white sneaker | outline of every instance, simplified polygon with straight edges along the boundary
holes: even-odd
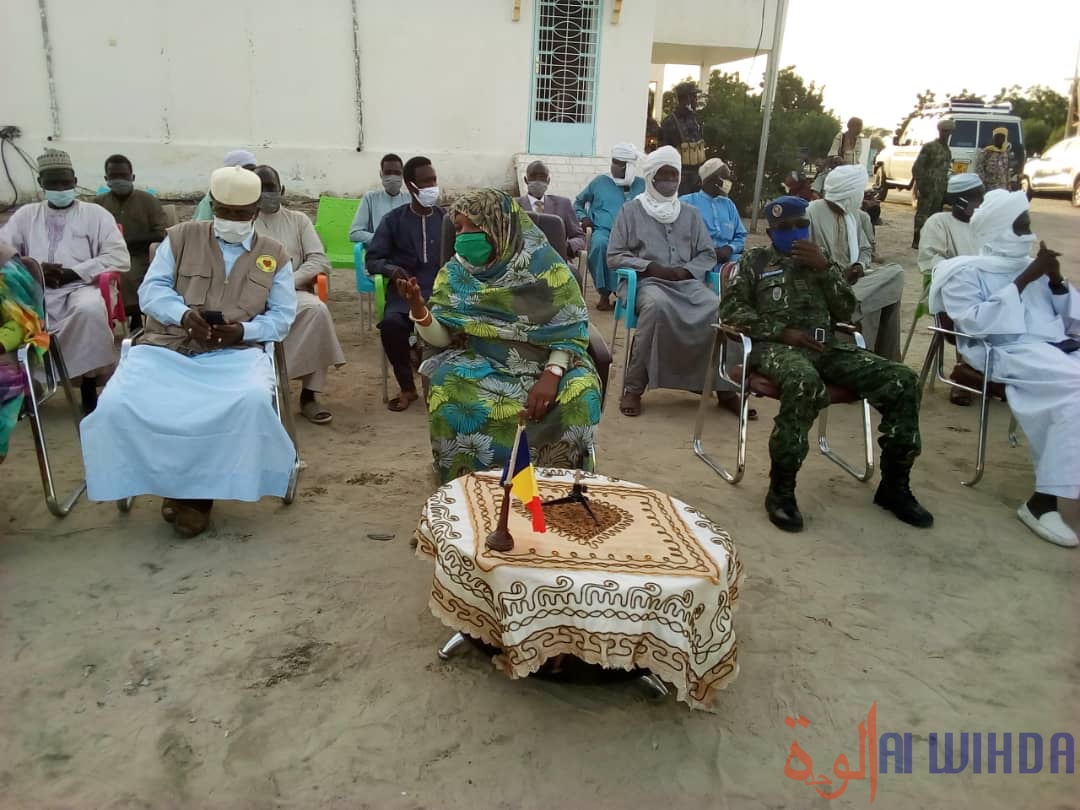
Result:
[[[1017,511],[1018,518],[1040,538],[1059,546],[1071,548],[1080,545],[1080,539],[1077,535],[1064,521],[1058,511],[1047,512],[1037,519],[1025,503]]]

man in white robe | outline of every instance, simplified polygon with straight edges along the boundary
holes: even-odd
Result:
[[[82,423],[81,436],[88,495],[92,500],[115,501],[147,493],[164,497],[160,514],[182,537],[192,537],[207,529],[214,499],[251,501],[286,494],[296,459],[296,449],[273,408],[272,395],[275,379],[262,343],[285,340],[297,311],[291,260],[282,243],[253,231],[262,186],[256,174],[240,167],[224,167],[211,175],[212,222],[185,222],[169,229],[139,290],[140,307],[146,316],[144,333],[128,353],[102,393],[98,409]]]
[[[1035,465],[1035,493],[1017,512],[1021,520],[1042,539],[1068,548],[1080,545],[1076,532],[1064,522],[1058,508],[1058,499],[1080,499],[1080,339],[1080,292],[1062,278],[1056,253],[1042,246],[1034,261],[1028,257],[1037,237],[1031,233],[1028,201],[1024,192],[990,191],[972,218],[972,227],[982,252],[977,256],[963,256],[940,263],[935,270],[930,293],[931,312],[947,312],[959,331],[991,343],[991,379],[1005,383],[1008,403],[1030,443]],[[984,352],[977,341],[957,340],[963,358],[973,367],[984,370]]]
[[[48,148],[38,159],[39,179],[47,200],[21,207],[0,230],[0,240],[12,244],[20,254],[36,259],[42,265],[46,284],[46,305],[49,331],[57,336],[62,349],[68,374],[71,379],[82,377],[81,389],[83,411],[90,414],[96,406],[98,377],[109,372],[118,359],[104,299],[97,285],[97,276],[108,271],[127,272],[130,268],[130,256],[124,239],[111,214],[101,206],[76,200],[77,179],[68,153]]]
[[[863,166],[845,165],[833,169],[825,180],[824,199],[814,200],[806,209],[811,225],[811,238],[821,249],[827,259],[841,267],[856,296],[857,304],[854,316],[861,324],[861,329],[868,349],[890,360],[900,361],[900,304],[903,292],[903,268],[896,264],[871,267],[873,244],[867,234],[873,232],[867,215],[861,207],[868,176]]]
[[[314,424],[328,424],[332,419],[332,413],[317,401],[315,394],[325,392],[328,368],[345,365],[345,356],[337,337],[330,311],[316,293],[316,278],[321,273],[330,273],[331,267],[322,243],[309,217],[303,213],[285,208],[281,203],[284,190],[278,173],[273,167],[264,165],[254,169],[262,184],[259,214],[255,222],[255,232],[267,235],[282,243],[291,259],[297,298],[296,317],[284,345],[289,378],[301,380],[300,407],[302,415]]]

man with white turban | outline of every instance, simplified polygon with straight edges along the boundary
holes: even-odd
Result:
[[[593,228],[588,253],[588,266],[599,294],[598,310],[608,311],[613,308],[611,296],[616,287],[614,269],[609,268],[607,261],[608,243],[611,229],[619,212],[625,203],[645,191],[645,180],[635,176],[635,164],[639,157],[639,152],[633,144],[621,143],[613,146],[610,172],[594,178],[577,197],[574,202],[575,213],[581,222],[582,228]]]
[[[213,499],[254,501],[265,495],[285,495],[296,458],[295,448],[273,409],[271,363],[259,344],[285,340],[296,314],[297,301],[290,255],[281,243],[253,230],[263,186],[258,176],[238,166],[215,170],[210,185],[214,217],[213,222],[186,222],[169,229],[139,290],[140,306],[146,317],[145,330],[102,393],[98,409],[82,423],[81,435],[88,494],[93,500],[114,501],[145,494],[163,496],[162,516],[181,536],[191,537],[207,529]]]
[[[903,292],[903,268],[895,264],[871,267],[873,246],[869,236],[873,231],[868,215],[861,208],[868,175],[862,166],[845,165],[832,169],[825,181],[824,198],[810,203],[806,211],[811,224],[811,238],[820,248],[830,262],[837,265],[852,288],[858,301],[854,316],[861,326],[868,349],[890,360],[900,360],[900,304]]]
[[[705,282],[705,276],[716,264],[715,250],[702,217],[695,207],[681,204],[678,196],[681,162],[679,151],[667,145],[649,154],[643,163],[647,189],[621,209],[611,232],[607,260],[611,269],[631,268],[637,275],[636,302],[637,326],[625,374],[620,409],[625,416],[640,415],[641,399],[646,387],[701,391],[712,339],[712,327],[718,320],[719,298]],[[727,406],[735,413],[738,409],[737,396],[718,380],[717,390],[723,392]]]
[[[963,255],[978,255],[980,247],[976,241],[970,222],[973,213],[981,205],[986,191],[980,177],[973,173],[961,173],[949,177],[945,202],[951,209],[931,215],[923,226],[918,253],[918,265],[924,276],[924,293],[916,319],[927,312],[930,281],[934,268],[943,261]],[[963,407],[972,403],[972,394],[956,387],[950,389],[950,402]]]
[[[1035,493],[1018,509],[1018,517],[1040,538],[1068,548],[1080,545],[1076,532],[1066,524],[1058,510],[1058,498],[1080,499],[1080,338],[1080,292],[1062,277],[1057,255],[1042,244],[1034,261],[1029,256],[1037,237],[1031,232],[1028,200],[1023,192],[990,191],[970,221],[981,255],[963,256],[940,263],[934,271],[930,294],[930,311],[948,313],[958,330],[977,340],[958,339],[958,348],[967,363],[980,370],[986,367],[980,340],[991,342],[991,379],[1005,384],[1008,404],[1030,442],[1035,466]]]
[[[223,167],[239,167],[253,171],[257,164],[256,156],[248,150],[242,149],[235,149],[226,153],[223,159]],[[210,221],[214,218],[209,191],[199,202],[192,216],[192,221]]]

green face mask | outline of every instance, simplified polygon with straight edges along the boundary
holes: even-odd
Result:
[[[493,250],[484,232],[470,232],[458,234],[455,239],[455,251],[470,264],[476,266],[484,266],[488,263]]]

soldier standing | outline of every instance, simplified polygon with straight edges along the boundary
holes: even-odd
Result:
[[[697,84],[692,81],[687,81],[675,86],[677,105],[673,113],[666,117],[661,124],[660,145],[671,145],[680,152],[682,163],[682,172],[678,194],[681,196],[701,190],[701,183],[698,172],[706,157],[701,125],[696,114],[697,103],[699,92]]]
[[[951,119],[941,119],[937,125],[939,135],[938,139],[924,145],[919,152],[912,169],[912,175],[918,198],[914,225],[913,248],[918,250],[920,233],[923,225],[928,217],[942,210],[952,165],[951,152],[948,145],[949,136],[955,127],[955,122]]]
[[[831,402],[826,384],[840,385],[867,399],[881,414],[880,435],[882,478],[873,500],[908,524],[925,529],[933,524],[933,516],[919,504],[910,489],[910,470],[921,449],[918,419],[919,405],[916,374],[909,368],[844,341],[833,325],[851,319],[856,299],[840,265],[829,262],[810,238],[805,199],[784,195],[765,206],[772,246],[746,252],[721,299],[721,321],[745,331],[755,342],[748,366],[769,378],[780,390],[780,407],[770,438],[770,485],[765,505],[771,522],[785,531],[801,531],[804,522],[795,499],[796,475],[808,452],[807,432],[821,409]]]

